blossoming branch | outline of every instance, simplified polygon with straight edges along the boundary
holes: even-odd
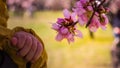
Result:
[[[82,38],[82,34],[80,30],[77,29],[76,24],[79,24],[81,26],[86,26],[87,29],[87,26],[89,30],[93,32],[97,31],[97,30],[99,27],[103,29],[103,30],[106,29],[106,26],[108,22],[109,22],[107,17],[106,14],[109,11],[108,8],[104,7],[103,4],[104,4],[106,0],[80,0],[76,2],[74,7],[72,9],[73,11],[71,12],[66,9],[63,10],[63,14],[65,18],[58,18],[56,23],[53,24],[52,27],[56,32],[57,30],[58,35],[57,33],[56,40],[59,41],[60,41],[64,39],[67,39],[69,43],[72,42],[74,42],[74,38],[75,36],[78,37]]]

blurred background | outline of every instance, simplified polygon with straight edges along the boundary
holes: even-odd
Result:
[[[114,37],[113,36],[112,28],[111,28],[110,24],[107,25],[107,29],[105,30],[98,29],[98,31],[94,33],[94,38],[91,38],[89,30],[84,27],[79,27],[83,34],[83,38],[82,39],[76,38],[75,42],[70,44],[65,40],[58,42],[55,39],[56,33],[55,31],[51,29],[52,23],[55,23],[58,17],[60,18],[63,17],[62,12],[62,11],[64,8],[71,9],[71,8],[76,0],[7,0],[7,1],[9,12],[10,17],[8,21],[8,28],[12,28],[11,29],[17,26],[22,26],[22,27],[34,29],[37,34],[41,37],[44,42],[48,56],[48,68],[112,68],[111,65],[111,56],[110,52],[111,46],[113,42]]]

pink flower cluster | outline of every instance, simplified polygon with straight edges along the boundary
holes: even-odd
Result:
[[[52,28],[58,32],[57,37],[56,35],[56,40],[59,41],[63,40],[65,37],[67,39],[69,43],[72,42],[74,42],[74,36],[81,37],[82,37],[82,33],[78,30],[76,29],[76,25],[73,23],[77,22],[76,15],[76,13],[72,12],[74,13],[71,13],[66,9],[63,11],[64,15],[65,18],[58,18],[58,19],[57,23],[54,23]]]
[[[104,14],[108,12],[108,9],[104,8],[102,5],[102,3],[106,2],[105,1],[106,0],[103,0],[103,2],[98,1],[96,0],[81,0],[77,2],[76,3],[75,8],[73,8],[73,11],[77,13],[78,17],[78,21],[81,26],[87,25],[85,26],[87,27],[93,32],[94,32],[100,27],[103,29],[107,28],[106,27],[107,22],[108,24],[108,19],[106,15]]]
[[[106,29],[106,26],[108,22],[109,22],[107,17],[106,14],[108,11],[108,9],[103,7],[103,2],[104,4],[105,0],[97,1],[99,0],[80,0],[76,2],[74,7],[73,9],[72,7],[73,11],[71,14],[66,8],[63,12],[65,18],[58,18],[57,22],[53,24],[52,28],[58,32],[57,37],[56,35],[56,40],[59,41],[63,40],[65,38],[67,39],[69,43],[72,42],[74,42],[74,36],[82,38],[82,33],[77,29],[76,25],[78,22],[80,26],[82,26],[86,25],[86,27],[87,27],[93,32],[95,32],[100,26],[102,29]]]

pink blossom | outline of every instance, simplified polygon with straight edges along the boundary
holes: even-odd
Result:
[[[103,30],[107,29],[106,28],[106,26],[108,23],[109,22],[107,16],[104,14],[102,14],[103,21],[100,22],[100,25]]]
[[[95,32],[96,32],[100,25],[100,22],[97,16],[94,16],[92,20],[90,25],[89,26],[90,31]]]
[[[77,2],[76,3],[75,8],[73,8],[73,10],[78,16],[78,20],[80,25],[83,26],[86,24],[90,17],[89,14],[90,16],[90,12],[93,12],[93,10],[92,6],[87,6],[87,4],[88,0],[81,0]]]
[[[58,41],[64,40],[62,39],[67,39],[69,43],[72,42],[74,42],[74,36],[82,37],[82,33],[78,30],[76,28],[74,24],[75,23],[77,22],[76,13],[72,12],[74,13],[70,13],[66,8],[63,12],[65,18],[58,18],[57,22],[52,25],[52,28],[59,33],[57,34],[56,39]]]
[[[101,20],[99,17],[95,16],[93,18],[90,25],[89,24],[89,28],[92,32],[96,32],[96,31],[100,26],[104,31],[106,28],[106,26],[108,22],[108,19],[106,15],[104,14],[102,14],[101,16]]]

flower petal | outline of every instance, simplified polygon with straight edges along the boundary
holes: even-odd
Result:
[[[89,28],[91,32],[96,32],[98,28],[96,26],[92,26],[90,27]]]
[[[76,1],[75,7],[82,7],[82,5],[80,1],[78,1],[77,3]]]
[[[83,5],[87,3],[86,2],[89,0],[80,0],[80,1]]]
[[[92,19],[91,24],[89,26],[90,31],[94,32],[98,31],[97,30],[100,26],[100,22],[97,16],[94,16]]]
[[[58,18],[57,21],[58,24],[60,24],[64,23],[64,19],[62,18]]]
[[[58,33],[56,37],[56,40],[59,41],[63,40],[64,36],[63,38],[62,34]]]
[[[67,38],[68,42],[71,43],[69,42],[74,42],[74,36],[71,34],[69,34]]]
[[[74,31],[77,33],[76,36],[82,38],[83,36],[81,31],[77,30]]]
[[[87,10],[93,11],[93,8],[90,6],[86,7],[89,9]]]
[[[62,34],[67,34],[68,33],[68,29],[64,27],[63,27],[60,29]]]
[[[53,25],[52,23],[52,29],[57,30],[59,30],[60,26],[58,24],[54,23]]]
[[[106,15],[104,14],[102,14],[103,19],[104,17],[104,23],[103,21],[101,25],[105,26],[109,21]]]
[[[66,9],[64,9],[63,12],[65,18],[69,19],[71,15],[71,13]]]
[[[80,26],[84,26],[85,24],[85,23],[79,16],[78,21],[80,25]]]
[[[76,13],[72,13],[71,16],[71,17],[74,23],[75,22],[77,21],[76,14]]]

